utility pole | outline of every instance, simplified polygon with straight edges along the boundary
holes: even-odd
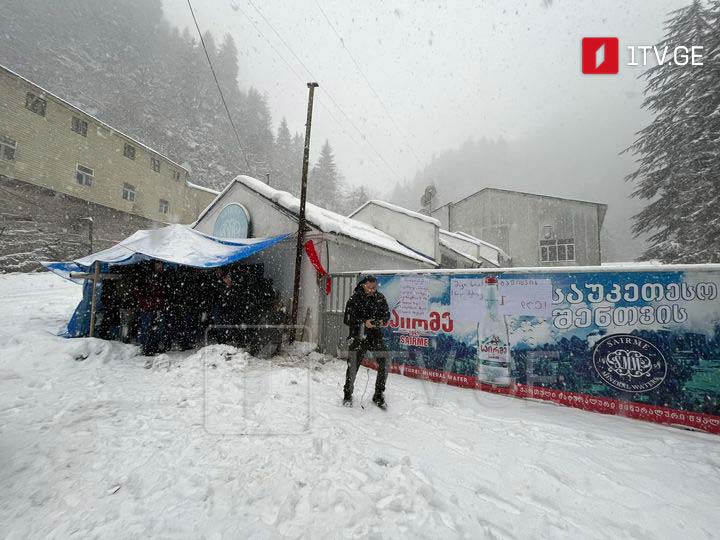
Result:
[[[291,313],[291,322],[292,328],[289,340],[293,343],[295,336],[295,330],[298,314],[301,271],[303,242],[304,238],[307,180],[309,161],[309,150],[311,130],[314,91],[319,85],[315,82],[310,82],[306,84],[309,90],[305,139],[303,161],[301,190],[296,252],[294,281],[293,298]]]

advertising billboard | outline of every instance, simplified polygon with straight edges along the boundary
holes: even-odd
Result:
[[[641,271],[541,271],[485,273],[402,273],[378,275],[379,289],[387,297],[392,316],[385,330],[388,349],[395,352],[393,370],[403,374],[517,397],[539,399],[584,409],[720,433],[720,267],[705,267],[701,269],[685,268]]]

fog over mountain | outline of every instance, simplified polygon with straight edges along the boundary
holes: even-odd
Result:
[[[640,255],[644,242],[631,239],[630,218],[643,204],[629,197],[633,187],[622,180],[634,167],[632,157],[620,154],[652,118],[641,106],[646,83],[640,77],[646,66],[626,66],[625,44],[655,44],[662,38],[668,13],[688,3],[683,0],[601,2],[560,0],[492,1],[464,3],[402,1],[388,4],[373,0],[351,7],[339,1],[285,0],[263,3],[252,0],[207,0],[193,4],[201,30],[212,35],[219,52],[230,35],[236,50],[217,65],[222,84],[228,89],[236,81],[234,112],[243,144],[252,147],[254,176],[299,176],[297,138],[293,152],[280,159],[271,144],[284,117],[291,135],[304,132],[308,80],[318,80],[310,158],[316,163],[325,140],[330,140],[338,174],[349,190],[358,186],[412,209],[418,209],[420,193],[428,182],[436,183],[441,201],[455,200],[488,186],[608,203],[604,252],[608,260],[630,260]],[[197,35],[186,0],[161,0],[138,4],[133,16],[121,12],[134,1],[92,3],[74,0],[60,4],[32,0],[10,5],[0,17],[4,62],[181,161],[192,163],[195,180],[217,186],[236,173],[248,172],[212,84],[211,75],[198,48]],[[583,76],[580,71],[580,43],[583,36],[618,36],[621,44],[621,70],[616,76]],[[186,101],[188,87],[209,113],[178,143],[189,113],[198,114],[197,102]],[[175,65],[185,72],[158,93],[153,77],[168,84]],[[145,66],[137,53],[161,54]],[[278,172],[278,161],[288,162],[289,172]],[[204,136],[210,141],[211,155],[205,157]],[[72,21],[82,21],[78,32]],[[173,96],[173,83],[181,86]]]

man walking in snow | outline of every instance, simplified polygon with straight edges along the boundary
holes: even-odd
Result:
[[[387,376],[387,350],[383,337],[382,328],[389,320],[390,314],[387,302],[383,294],[377,291],[377,279],[370,274],[361,278],[346,305],[344,315],[344,324],[349,325],[349,353],[345,384],[343,405],[352,407],[352,397],[357,371],[361,362],[367,353],[371,353],[378,364],[375,391],[372,401],[381,408],[386,409],[384,393]]]

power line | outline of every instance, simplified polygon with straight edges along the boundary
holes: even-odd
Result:
[[[301,84],[306,84],[304,80],[276,47],[261,31],[257,25],[247,13],[237,6],[237,11],[240,11],[252,25],[258,33],[258,35],[266,41],[266,42],[293,74]],[[320,106],[327,112],[346,136],[354,143],[360,147],[360,144],[351,134],[347,132],[341,123],[329,108],[324,103],[319,102]],[[382,169],[374,160],[373,162],[378,169]]]
[[[317,0],[314,0],[316,5],[345,50],[355,66],[357,70],[392,122],[400,135],[404,140],[406,145],[414,155],[418,162],[423,161],[415,149],[409,142],[407,136],[395,120],[393,115],[371,83],[369,79],[365,74],[359,64],[346,45],[344,40],[339,33]]]
[[[242,146],[239,135],[234,123],[217,77],[200,29],[190,0],[187,0],[190,11],[194,22],[204,51],[217,88],[228,118],[236,138],[238,146],[243,156],[247,166],[248,172],[252,173],[252,168],[246,152],[245,151]]]
[[[236,11],[240,11],[245,18],[249,21],[258,34],[270,47],[289,69],[301,84],[305,84],[306,81],[301,77],[291,64],[260,29],[253,19],[239,6],[236,6]],[[346,129],[334,113],[320,100],[319,104],[323,109],[332,119],[337,125],[345,136],[346,136],[358,147],[362,146]],[[373,158],[371,154],[366,156],[375,167],[380,171],[385,170]]]
[[[368,138],[364,133],[338,104],[330,92],[325,89],[325,93],[334,105],[347,120],[350,124],[360,135],[365,142],[385,165],[398,179],[402,180],[401,176],[393,168],[384,157],[372,144]],[[318,81],[318,79],[295,52],[293,48],[289,45],[275,28],[251,0],[247,1],[255,10],[285,46],[313,79]]]

